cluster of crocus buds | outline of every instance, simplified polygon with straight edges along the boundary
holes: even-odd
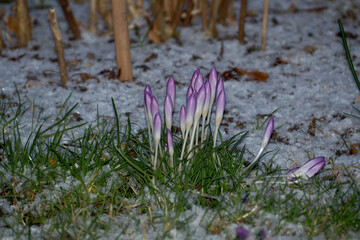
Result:
[[[182,105],[180,109],[180,127],[183,139],[183,145],[180,158],[179,168],[181,171],[181,160],[183,160],[187,143],[190,142],[187,150],[189,154],[195,145],[197,145],[199,140],[199,133],[201,133],[201,141],[205,140],[207,136],[208,126],[210,125],[210,121],[213,103],[216,99],[215,131],[214,138],[214,147],[216,144],[216,138],[219,127],[223,117],[226,99],[223,80],[218,78],[216,70],[213,66],[209,74],[209,78],[206,82],[203,76],[198,68],[194,73],[187,91],[186,102],[186,106]],[[144,89],[145,116],[148,126],[149,139],[150,145],[150,150],[155,152],[152,158],[153,167],[155,171],[157,167],[157,159],[158,151],[162,152],[159,145],[161,136],[162,124],[158,101],[152,93],[150,86],[148,85]],[[164,102],[164,123],[166,130],[166,135],[167,147],[170,158],[169,166],[173,168],[173,159],[174,149],[172,131],[171,133],[173,115],[175,104],[176,88],[174,79],[170,77],[167,83],[166,92],[166,96]],[[200,124],[202,119],[202,124]]]

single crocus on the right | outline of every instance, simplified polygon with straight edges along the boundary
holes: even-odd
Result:
[[[321,156],[308,160],[302,167],[297,167],[288,171],[287,176],[288,180],[292,181],[296,179],[297,178],[301,178],[308,179],[312,177],[316,174],[321,170],[322,170],[326,162],[325,157]]]

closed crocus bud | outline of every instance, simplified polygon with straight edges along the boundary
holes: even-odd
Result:
[[[174,153],[174,150],[173,139],[171,131],[168,128],[166,131],[167,143],[170,156],[172,157]]]
[[[159,111],[159,107],[158,102],[155,96],[152,97],[151,106],[151,115],[154,119],[156,113],[160,112]]]
[[[198,67],[193,74],[192,77],[190,87],[191,85],[194,89],[195,85],[195,81],[199,74],[200,74],[200,70]]]
[[[184,105],[182,105],[180,109],[180,128],[183,136],[184,136],[186,127],[186,110]]]
[[[217,72],[215,67],[212,67],[212,68],[209,74],[209,80],[211,88],[211,105],[213,101],[214,101],[215,97],[217,82],[218,81],[217,76]]]
[[[186,115],[186,119],[185,126],[188,131],[190,129],[192,125],[194,120],[194,116],[196,108],[196,94],[194,93],[195,94],[191,94],[187,100]]]
[[[150,93],[145,91],[144,98],[146,112],[147,116],[151,116],[150,120],[151,119],[152,119],[151,109],[151,105],[152,97],[150,94]]]
[[[199,91],[199,89],[203,86],[204,82],[204,79],[202,74],[200,73],[199,73],[195,81],[194,85],[194,89],[197,91]]]
[[[237,239],[241,240],[245,240],[249,238],[250,236],[250,232],[245,228],[241,226],[238,226],[236,229],[236,235]]]
[[[271,116],[267,124],[265,131],[263,140],[261,145],[261,149],[264,149],[267,145],[273,132],[274,126],[274,118],[272,117]]]
[[[172,78],[174,77],[170,77],[167,83],[166,94],[170,96],[172,101],[173,107],[173,109],[175,105],[176,89],[175,80]]]
[[[221,91],[224,91],[224,83],[222,79],[221,77],[217,83],[216,90],[216,99],[217,99]]]
[[[286,174],[290,176],[289,179],[290,180],[294,180],[290,178],[297,177],[301,177],[307,179],[312,177],[320,171],[324,166],[326,162],[324,157],[322,156],[319,157],[316,157],[308,161],[302,166],[294,171],[290,170],[288,174]]]
[[[173,105],[172,100],[170,96],[171,95],[167,95],[164,102],[164,112],[165,118],[166,128],[171,130],[172,123]]]
[[[206,117],[207,114],[209,110],[210,104],[211,93],[211,89],[210,82],[208,81],[204,83],[205,91],[205,99],[203,108],[202,112],[203,118]]]
[[[190,96],[191,95],[194,93],[194,88],[191,86],[189,86],[187,92],[186,98],[188,99]]]
[[[152,91],[150,85],[147,84],[145,88],[144,93],[147,92],[152,96]]]
[[[199,90],[197,94],[196,101],[196,108],[194,116],[195,120],[193,121],[198,122],[201,116],[203,108],[205,101],[206,96],[205,91],[205,86],[203,85]]]
[[[161,117],[159,113],[158,112],[155,114],[154,121],[154,141],[156,145],[158,145],[160,141],[161,133]]]
[[[216,104],[216,114],[215,118],[216,126],[219,126],[222,120],[225,107],[226,98],[225,93],[224,91],[221,91],[218,96]]]

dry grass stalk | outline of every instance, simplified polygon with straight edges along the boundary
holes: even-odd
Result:
[[[265,51],[266,47],[266,42],[267,28],[268,14],[268,10],[269,0],[264,0],[264,7],[263,14],[262,31],[262,32],[261,50],[264,51]]]
[[[31,32],[32,32],[30,16],[29,15],[29,11],[27,3],[27,0],[16,0],[16,7],[17,24],[18,22],[17,26],[18,36],[17,34],[18,41],[18,45],[21,47],[26,46],[27,44],[31,39]]]
[[[65,17],[68,23],[70,29],[76,40],[82,39],[81,38],[81,33],[79,27],[73,14],[68,0],[59,0],[59,2]]]
[[[184,8],[185,2],[185,0],[177,0],[176,10],[174,12],[173,17],[171,23],[171,28],[174,32],[175,30],[178,25],[180,21],[182,12]]]
[[[191,20],[192,15],[192,11],[194,7],[194,5],[193,0],[189,0],[188,3],[186,11],[186,16],[182,25],[184,26],[188,26]]]
[[[1,55],[1,51],[3,47],[2,31],[2,29],[1,20],[0,22],[0,53]]]
[[[216,23],[217,21],[219,8],[221,0],[213,0],[211,4],[210,17],[207,34],[210,36],[215,37],[217,36]]]
[[[208,5],[208,1],[206,0],[201,0],[201,12],[202,26],[202,30],[204,33],[207,29],[207,20],[208,22],[207,17]]]
[[[98,0],[97,3],[99,13],[102,18],[105,22],[109,31],[112,31],[113,29],[112,15],[111,11],[110,0]]]
[[[68,79],[68,75],[66,67],[66,64],[64,56],[64,51],[62,41],[62,35],[56,18],[56,14],[55,9],[50,9],[48,15],[52,32],[54,39],[56,52],[58,56],[58,61],[62,85],[65,87],[67,85]]]
[[[165,18],[166,22],[170,22],[173,15],[174,9],[174,1],[170,0],[164,0],[164,6],[165,14]]]
[[[222,0],[219,7],[218,14],[218,21],[219,23],[224,25],[226,24],[226,20],[228,16],[229,6],[230,0]]]
[[[247,9],[247,0],[241,0],[241,5],[239,21],[238,34],[238,39],[240,43],[244,44],[245,28],[246,11]]]
[[[95,34],[97,34],[97,24],[98,20],[97,11],[97,4],[98,0],[90,0],[90,10],[89,27],[89,31]]]
[[[132,81],[132,74],[131,61],[130,48],[128,27],[127,14],[126,4],[125,0],[120,1],[118,0],[112,0],[112,11],[114,27],[115,46],[116,52],[116,57],[118,73],[118,77],[120,81]]]

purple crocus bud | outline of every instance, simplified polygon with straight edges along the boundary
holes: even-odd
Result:
[[[260,236],[261,240],[266,240],[267,238],[267,234],[265,229],[262,229],[260,232]]]
[[[183,136],[184,136],[186,127],[185,128],[186,124],[186,110],[184,105],[182,105],[180,109],[180,128]]]
[[[316,157],[308,161],[302,166],[296,170],[290,173],[290,176],[297,177],[301,177],[307,179],[312,177],[321,170],[324,166],[326,162],[324,157],[322,156],[318,157]]]
[[[218,96],[217,98],[216,107],[216,113],[215,118],[216,126],[219,126],[222,120],[225,107],[226,99],[225,92],[223,91],[221,91]]]
[[[195,81],[200,73],[200,69],[198,67],[194,72],[192,76],[190,87],[191,85],[194,89],[195,85]]]
[[[209,74],[209,80],[211,88],[211,105],[213,101],[214,101],[215,97],[217,82],[218,81],[217,76],[217,72],[215,67],[212,67],[212,68]]]
[[[156,145],[158,145],[160,141],[161,133],[161,117],[159,113],[160,112],[157,112],[154,117],[154,141]]]
[[[154,119],[156,113],[160,112],[159,111],[159,107],[158,102],[155,96],[152,96],[151,107],[151,115]]]
[[[203,86],[204,82],[204,79],[202,74],[200,73],[199,73],[195,81],[194,85],[194,89],[197,91],[199,91],[199,89]]]
[[[188,99],[191,94],[193,94],[194,90],[195,89],[191,86],[189,86],[187,92],[186,98]]]
[[[237,239],[241,240],[245,240],[249,238],[250,236],[250,235],[249,231],[245,228],[241,226],[238,226],[236,229],[236,235]]]
[[[145,114],[150,118],[148,119],[152,121],[151,107],[152,97],[150,93],[146,91],[145,91],[144,95],[145,109]]]
[[[166,128],[171,130],[172,123],[173,105],[172,100],[170,95],[167,95],[164,102],[164,112],[165,118]]]
[[[194,93],[192,94],[191,94],[187,100],[186,115],[186,119],[185,126],[188,131],[190,129],[192,125],[194,120],[194,116],[196,108],[196,94]]]
[[[170,156],[172,157],[174,153],[174,151],[173,138],[170,130],[168,128],[166,131],[167,142],[169,153]]]
[[[147,84],[145,88],[144,93],[147,92],[152,96],[152,91],[150,85]]]
[[[175,102],[176,90],[175,79],[174,81],[173,77],[170,77],[167,83],[166,94],[169,95],[170,95],[172,101],[173,109],[175,106]]]
[[[203,108],[202,112],[203,118],[206,117],[207,114],[209,110],[210,105],[211,93],[211,89],[210,82],[208,81],[206,81],[204,85],[205,89],[205,99]]]
[[[201,116],[203,108],[205,101],[206,96],[205,89],[205,85],[203,85],[199,90],[196,97],[196,108],[194,116],[195,120],[195,122],[198,122]]]
[[[270,118],[267,125],[265,129],[264,137],[261,145],[261,149],[264,149],[267,145],[273,132],[274,126],[274,119],[275,118],[271,117]]]
[[[221,91],[224,91],[224,83],[222,79],[221,77],[217,83],[216,90],[216,99],[217,99]]]
[[[295,177],[291,177],[295,175],[291,174],[293,173],[298,169],[301,167],[296,167],[288,171],[286,175],[290,175],[288,176],[288,180],[292,181],[295,180]]]

